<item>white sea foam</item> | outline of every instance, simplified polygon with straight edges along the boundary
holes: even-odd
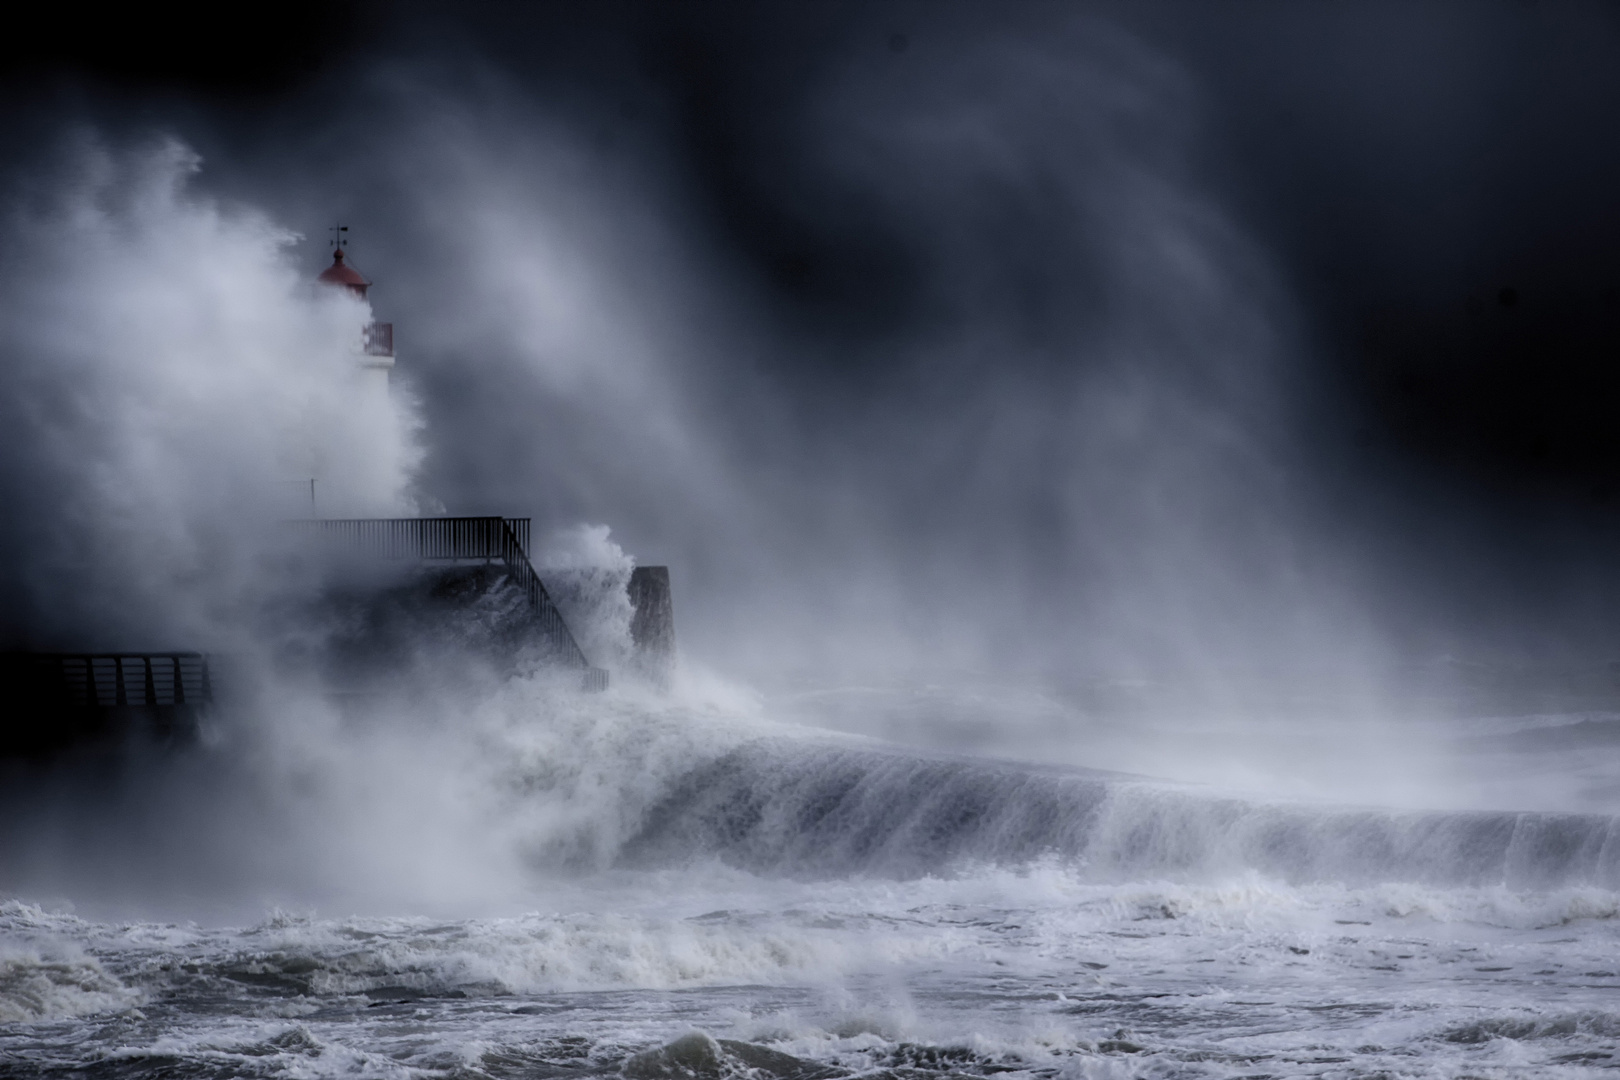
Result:
[[[214,961],[225,972],[261,977],[282,976],[318,995],[353,994],[401,986],[431,994],[472,987],[484,992],[531,994],[619,988],[672,989],[683,987],[826,980],[881,956],[893,959],[918,952],[916,942],[850,939],[790,920],[728,918],[664,919],[624,913],[571,913],[441,924],[420,920],[358,920],[281,924],[250,929],[234,942],[237,948]]]
[[[58,940],[19,940],[0,936],[0,1023],[14,1024],[56,1020],[88,1014],[123,1010],[135,1006],[144,996],[106,972],[96,958],[86,955],[77,944]]]
[[[242,930],[97,923],[11,903],[8,928],[54,935],[58,956],[101,954],[104,995],[18,1018],[24,1023],[127,1006],[136,996],[175,1002],[222,993],[238,1000],[230,1020],[180,1017],[147,1044],[118,1051],[131,1067],[160,1053],[215,1063],[254,1060],[275,1074],[320,1076],[414,1068],[480,1067],[487,1061],[594,1061],[601,1070],[651,1077],[688,1059],[707,1063],[694,1075],[785,1075],[784,1053],[820,1068],[1049,1075],[1229,1075],[1243,1067],[1293,1075],[1335,1075],[1325,1066],[1354,1060],[1370,1069],[1411,1065],[1440,1074],[1546,1066],[1602,1054],[1620,1026],[1613,1004],[1620,930],[1612,896],[1584,890],[1532,895],[1496,889],[1298,886],[1249,874],[1224,883],[1099,883],[1054,860],[1017,869],[987,865],[944,877],[793,882],[714,865],[593,876],[556,892],[557,910],[499,919],[341,918],[280,914]],[[678,1042],[696,1025],[705,1035],[688,1045]],[[412,1017],[410,1040],[396,1019]]]
[[[618,672],[621,679],[635,672],[630,627],[633,611],[627,588],[636,561],[611,539],[609,527],[601,525],[581,525],[554,531],[537,546],[534,563],[591,664]]]

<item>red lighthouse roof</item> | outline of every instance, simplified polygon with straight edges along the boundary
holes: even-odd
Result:
[[[323,283],[347,288],[363,299],[371,283],[345,261],[345,251],[339,246],[334,252],[333,263],[319,274],[317,280]]]

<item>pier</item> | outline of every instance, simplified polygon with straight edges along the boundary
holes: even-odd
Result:
[[[607,672],[592,667],[534,569],[527,553],[531,526],[529,518],[479,517],[431,517],[375,519],[304,519],[287,523],[332,551],[388,560],[427,562],[483,561],[500,563],[514,586],[522,591],[539,629],[559,663],[585,670],[587,689],[606,689]]]

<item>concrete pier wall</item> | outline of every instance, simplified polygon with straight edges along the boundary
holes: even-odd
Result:
[[[642,674],[659,685],[667,687],[673,679],[676,655],[673,605],[669,571],[667,566],[636,566],[627,585],[631,602],[635,610],[631,624],[631,635]]]

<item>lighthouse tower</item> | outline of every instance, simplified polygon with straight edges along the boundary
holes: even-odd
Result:
[[[356,350],[357,359],[367,388],[367,396],[386,402],[391,371],[395,362],[393,343],[392,324],[372,321],[363,328]],[[347,261],[346,253],[340,242],[335,247],[332,264],[320,273],[317,280],[331,286],[345,288],[361,299],[366,299],[371,284]]]

